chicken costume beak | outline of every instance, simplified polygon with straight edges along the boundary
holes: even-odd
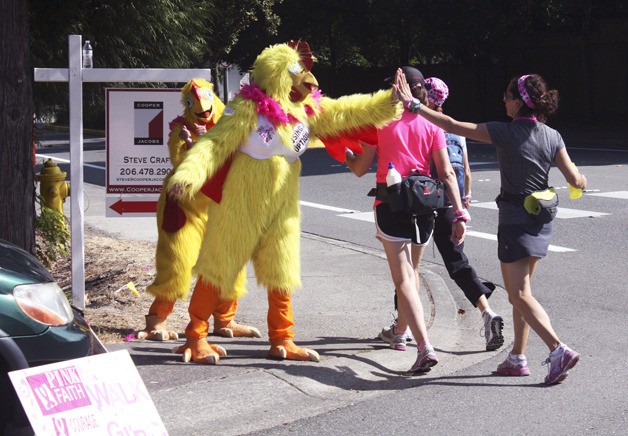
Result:
[[[292,73],[293,85],[291,89],[290,98],[291,102],[298,102],[303,101],[306,97],[317,89],[319,85],[315,77],[310,71],[306,69],[302,62],[299,63],[303,69],[300,73]]]
[[[195,98],[192,102],[191,110],[196,117],[198,122],[203,124],[207,124],[215,118],[215,114],[214,107],[215,99],[211,89],[199,86],[195,83],[193,83],[193,94]]]

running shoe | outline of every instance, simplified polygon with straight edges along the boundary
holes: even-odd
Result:
[[[555,356],[550,355],[541,365],[548,365],[548,374],[545,378],[545,384],[551,385],[562,382],[568,375],[568,371],[578,363],[580,355],[576,352],[562,343],[558,348],[560,349]]]
[[[503,375],[516,376],[526,376],[530,375],[530,371],[527,365],[527,359],[524,358],[519,360],[512,359],[510,353],[505,361],[499,364],[497,368],[496,373]]]
[[[493,351],[499,349],[504,343],[504,338],[502,333],[504,324],[502,316],[496,315],[492,317],[487,313],[483,313],[484,328],[483,335],[486,341],[486,351]]]
[[[391,338],[393,335],[393,328],[396,328],[397,323],[397,319],[393,317],[393,321],[392,323],[388,328],[384,327],[380,333],[379,337],[383,340],[387,342],[391,342],[387,339],[385,339],[381,336],[383,335],[386,337]],[[409,327],[408,327],[405,332],[406,338],[406,342],[411,342],[413,341],[413,337]]]
[[[430,371],[432,367],[438,363],[438,359],[432,346],[428,345],[421,351],[417,351],[417,358],[415,362],[410,369],[410,373],[422,373]]]
[[[407,337],[406,333],[395,333],[395,326],[394,324],[387,328],[383,328],[378,337],[384,341],[389,343],[391,348],[400,351],[406,351],[407,347],[406,345]]]

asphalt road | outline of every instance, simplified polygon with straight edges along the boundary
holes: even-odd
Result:
[[[560,338],[582,354],[582,361],[563,385],[545,389],[536,379],[522,380],[486,378],[504,356],[493,358],[464,369],[451,376],[429,381],[419,388],[403,390],[375,402],[363,402],[320,416],[274,428],[261,434],[518,434],[626,434],[628,407],[628,372],[623,354],[628,342],[625,331],[628,326],[627,303],[624,278],[628,243],[628,151],[591,142],[568,148],[573,160],[588,178],[590,191],[577,201],[569,200],[566,183],[557,169],[551,171],[551,184],[560,189],[561,209],[552,243],[556,248],[541,262],[533,282],[534,293],[547,311]],[[465,252],[482,277],[503,286],[496,255],[497,212],[493,201],[499,190],[499,178],[493,146],[472,144],[469,148],[474,180],[472,216],[465,245]],[[371,203],[365,195],[372,185],[374,174],[365,175],[366,181],[352,177],[341,167],[327,175],[324,162],[331,168],[335,164],[316,150],[305,157],[302,184],[302,200],[367,212]],[[303,229],[307,231],[376,248],[378,243],[373,237],[372,224],[349,218],[352,214],[334,214],[339,219],[331,220],[329,210],[303,207]],[[531,333],[527,355],[532,373],[546,372],[539,364],[547,356],[547,350],[538,337]],[[442,265],[438,253],[428,248],[423,265]],[[465,302],[450,280],[445,278],[454,298],[462,308]]]

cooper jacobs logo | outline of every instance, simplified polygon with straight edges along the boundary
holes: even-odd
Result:
[[[134,145],[164,145],[163,102],[149,101],[151,102],[134,102]]]

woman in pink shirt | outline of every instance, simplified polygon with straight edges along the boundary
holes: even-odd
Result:
[[[398,298],[398,322],[393,331],[394,337],[390,344],[394,349],[397,343],[405,349],[406,331],[408,327],[417,341],[417,359],[409,372],[420,373],[429,371],[439,360],[429,342],[422,305],[419,296],[419,265],[424,250],[432,235],[434,224],[434,214],[415,216],[408,213],[392,213],[387,201],[386,180],[389,163],[393,164],[403,178],[415,169],[424,174],[429,174],[430,160],[434,161],[455,211],[454,223],[452,227],[452,238],[458,245],[464,239],[466,216],[459,195],[456,178],[448,158],[444,133],[441,129],[426,121],[411,111],[418,101],[427,102],[427,93],[424,87],[424,78],[418,69],[404,66],[395,76],[395,86],[406,87],[406,92],[411,92],[414,98],[404,101],[405,110],[401,118],[378,130],[378,143],[365,146],[363,154],[355,155],[347,151],[347,165],[359,177],[367,173],[377,155],[377,171],[376,175],[377,193],[374,205],[376,236],[383,244]],[[400,81],[403,73],[407,80]]]

